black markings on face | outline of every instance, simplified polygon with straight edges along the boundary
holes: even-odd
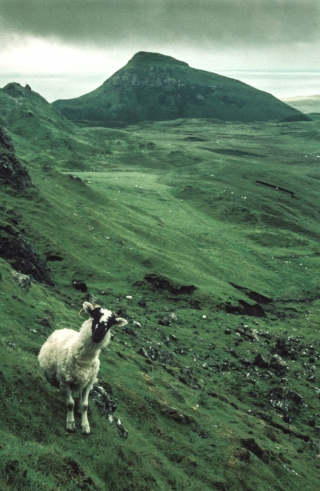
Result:
[[[95,309],[91,312],[92,320],[93,318],[92,325],[92,341],[95,343],[100,343],[104,338],[112,326],[116,324],[116,318],[113,312],[109,317],[106,317],[105,313],[100,307]]]

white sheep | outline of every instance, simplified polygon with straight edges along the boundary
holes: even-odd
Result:
[[[49,383],[64,392],[66,397],[67,413],[66,430],[75,431],[74,408],[74,400],[72,396],[72,391],[79,391],[79,410],[81,417],[82,433],[87,434],[91,432],[87,416],[89,393],[96,379],[100,364],[99,355],[102,348],[109,344],[111,335],[110,329],[113,325],[122,326],[127,324],[126,320],[118,317],[111,311],[92,304],[84,301],[82,310],[92,317],[83,323],[79,332],[69,329],[54,330],[42,347],[38,357],[41,369]]]

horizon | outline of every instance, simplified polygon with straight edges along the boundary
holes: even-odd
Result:
[[[281,99],[320,93],[320,29],[320,2],[315,0],[200,0],[161,0],[151,3],[147,0],[90,0],[68,0],[0,0],[0,87],[12,82],[27,84],[49,101],[79,97],[97,88],[115,72],[124,66],[136,52],[143,51],[159,53],[184,61],[191,67],[235,78],[256,88],[268,92]]]
[[[255,88],[271,94],[280,100],[285,99],[302,98],[320,95],[320,71],[305,70],[253,69],[224,69],[215,71],[208,69],[208,65],[194,67],[186,59],[180,59],[180,61],[185,61],[192,68],[203,70],[230,78],[238,80]],[[124,67],[131,57],[113,70],[106,73],[105,78],[102,73],[89,75],[84,73],[66,74],[34,74],[30,73],[26,74],[22,74],[14,72],[10,73],[0,74],[0,88],[4,88],[8,83],[18,83],[22,86],[29,85],[33,91],[37,92],[50,103],[60,99],[70,99],[79,97],[93,91],[99,87],[118,70]]]

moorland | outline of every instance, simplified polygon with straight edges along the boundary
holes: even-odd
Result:
[[[164,490],[277,491],[318,489],[320,465],[319,369],[320,365],[319,320],[320,214],[320,118],[315,114],[306,121],[231,122],[210,118],[180,118],[167,121],[144,121],[115,128],[74,124],[28,87],[12,84],[0,90],[1,222],[0,230],[1,364],[0,486],[2,490],[102,490]],[[65,432],[65,406],[61,392],[47,384],[40,372],[37,357],[41,345],[55,328],[79,328],[84,319],[77,315],[84,300],[96,301],[128,318],[128,326],[114,331],[111,343],[101,355],[99,383],[109,394],[109,404],[99,405],[92,394],[90,408],[91,435],[83,437],[78,420],[76,433]]]

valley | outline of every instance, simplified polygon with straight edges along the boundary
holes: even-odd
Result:
[[[2,411],[1,415],[0,480],[2,491],[16,490],[187,490],[257,491],[317,490],[319,475],[319,428],[320,308],[319,285],[320,255],[319,195],[320,131],[317,117],[308,121],[230,122],[207,118],[141,122],[117,128],[78,126],[66,119],[38,95],[17,85],[0,91],[2,136],[1,143],[1,182],[0,275],[2,322],[0,333]],[[89,406],[92,434],[85,439],[78,426],[75,433],[66,432],[64,397],[41,377],[37,357],[40,347],[53,330],[66,327],[78,330],[85,317],[77,317],[83,301],[95,301],[129,320],[126,328],[115,330],[109,347],[102,353],[99,383],[109,394],[117,408],[114,415],[95,404],[93,393]],[[29,287],[22,287],[13,272],[31,277]],[[27,172],[30,182],[18,167],[17,160]],[[126,433],[114,423],[118,417]]]

